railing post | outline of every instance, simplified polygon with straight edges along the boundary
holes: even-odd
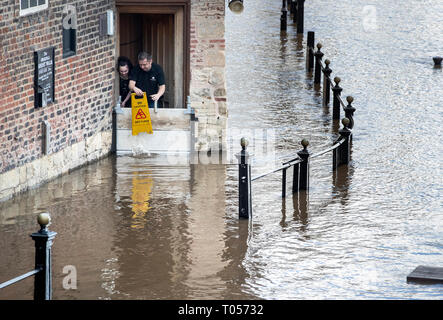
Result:
[[[341,154],[340,156],[341,160],[341,164],[348,164],[350,159],[350,136],[352,135],[352,131],[349,128],[350,121],[347,117],[342,119],[343,128],[339,131],[340,136],[345,139],[345,141],[341,146]]]
[[[352,132],[349,128],[350,121],[347,117],[342,119],[343,128],[339,130],[340,137],[337,141],[344,139],[345,141],[333,151],[333,170],[336,170],[340,165],[349,163],[350,155],[350,140],[352,136]]]
[[[287,13],[286,4],[286,0],[282,0],[282,6],[281,13],[282,11],[281,18],[281,31],[286,31],[287,29]]]
[[[282,171],[282,198],[285,198],[286,196],[286,174],[287,169],[285,167]]]
[[[306,67],[308,72],[311,72],[313,68],[314,62],[314,57],[313,53],[315,40],[315,33],[312,31],[308,31],[307,36],[307,43],[306,62]]]
[[[331,84],[329,78],[332,72],[333,71],[329,68],[330,62],[329,58],[328,60],[327,58],[325,61],[325,67],[323,71],[324,76],[323,81],[323,105],[326,106],[329,104],[330,100],[330,90]]]
[[[344,108],[345,116],[345,117],[349,119],[350,121],[348,128],[352,130],[354,126],[354,122],[353,115],[356,109],[351,105],[354,99],[352,96],[347,96],[346,101],[347,99],[348,105]]]
[[[37,221],[40,225],[41,229],[37,232],[31,234],[32,239],[35,241],[35,269],[40,269],[41,271],[36,274],[34,280],[34,300],[40,301],[43,300],[52,300],[52,281],[51,248],[55,237],[57,233],[47,229],[50,223],[50,215],[46,213],[39,214]]]
[[[291,2],[290,7],[291,7],[290,11],[293,17],[293,23],[295,24],[297,19],[297,15],[296,0],[291,0]]]
[[[299,177],[300,165],[301,164],[297,163],[293,165],[293,179],[292,192],[293,194],[298,192],[299,190]]]
[[[342,89],[339,85],[339,84],[341,80],[339,77],[335,77],[333,81],[337,84],[332,88],[333,94],[333,114],[332,118],[335,120],[339,120],[340,118],[340,102],[339,97],[342,91]]]
[[[252,210],[251,187],[251,168],[249,162],[249,155],[246,149],[248,142],[244,137],[241,140],[242,151],[236,155],[239,162],[239,218],[249,219],[249,216],[252,215]]]
[[[320,43],[317,44],[318,51],[314,53],[315,59],[315,66],[314,79],[314,83],[315,85],[319,85],[321,80],[321,61],[324,54],[321,52],[322,44]]]
[[[296,152],[302,161],[302,162],[295,165],[294,164],[293,183],[293,194],[303,190],[309,191],[309,158],[310,154],[307,148],[308,144],[309,146],[309,142],[306,138],[301,141],[303,148],[303,150]]]
[[[304,0],[297,0],[297,34],[303,34],[304,30]]]

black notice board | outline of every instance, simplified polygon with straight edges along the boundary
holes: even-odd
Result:
[[[55,74],[55,50],[54,46],[49,48],[45,49],[34,52],[35,73],[34,76],[34,90],[35,94],[34,98],[35,108],[46,106],[46,105],[54,102],[54,96],[55,90],[54,86]]]

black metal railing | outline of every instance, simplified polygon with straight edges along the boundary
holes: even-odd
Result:
[[[341,97],[341,93],[343,89],[339,86],[340,78],[335,76],[334,80],[335,86],[331,86],[332,82],[331,77],[332,70],[329,68],[330,60],[325,60],[324,66],[322,60],[324,55],[321,51],[322,46],[320,42],[317,45],[317,51],[314,50],[314,45],[315,33],[309,30],[307,39],[306,62],[307,71],[311,73],[314,68],[314,87],[319,88],[321,80],[321,74],[323,74],[323,89],[322,91],[323,99],[322,103],[325,108],[330,104],[330,92],[333,91],[333,101],[332,106],[333,110],[332,121],[340,120],[340,109],[343,109],[345,116],[341,121],[343,126],[338,132],[339,136],[331,146],[315,154],[311,154],[308,149],[309,142],[306,138],[301,141],[303,149],[297,152],[297,156],[285,162],[279,167],[255,177],[251,177],[251,173],[250,156],[247,151],[248,141],[244,138],[241,139],[241,143],[242,149],[237,156],[239,167],[239,218],[249,219],[252,214],[252,197],[251,182],[277,172],[282,171],[282,198],[286,197],[286,182],[287,170],[293,166],[292,193],[295,194],[302,190],[309,191],[309,181],[310,161],[332,151],[332,168],[334,172],[340,166],[349,163],[350,159],[352,138],[352,130],[354,126],[354,121],[353,117],[355,109],[352,105],[353,97],[349,96],[346,99],[348,104],[346,106]],[[285,0],[283,0],[283,6],[285,9]]]
[[[51,249],[53,241],[57,233],[47,229],[50,223],[50,217],[48,213],[43,213],[38,215],[37,220],[41,227],[39,231],[31,234],[31,238],[35,241],[35,269],[5,282],[0,284],[0,289],[4,288],[34,275],[34,300],[40,301],[41,300],[52,300],[52,274]]]

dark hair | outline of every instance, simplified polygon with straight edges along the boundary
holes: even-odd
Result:
[[[140,52],[138,55],[138,61],[141,61],[145,59],[149,61],[152,60],[152,55],[146,52]]]
[[[117,69],[118,71],[120,67],[124,66],[128,66],[129,71],[131,71],[133,67],[132,63],[131,63],[130,59],[124,56],[120,56],[118,59],[117,64]]]

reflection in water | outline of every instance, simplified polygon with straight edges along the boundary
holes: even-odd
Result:
[[[152,191],[153,183],[153,179],[150,177],[139,177],[137,172],[134,173],[135,176],[132,180],[132,193],[131,197],[132,201],[132,207],[133,215],[130,217],[133,219],[132,228],[143,228],[147,220],[145,216],[150,208],[149,204],[150,196]]]
[[[294,221],[299,221],[301,225],[300,231],[305,231],[308,223],[309,193],[305,191],[301,191],[296,194],[293,195],[293,199]]]

